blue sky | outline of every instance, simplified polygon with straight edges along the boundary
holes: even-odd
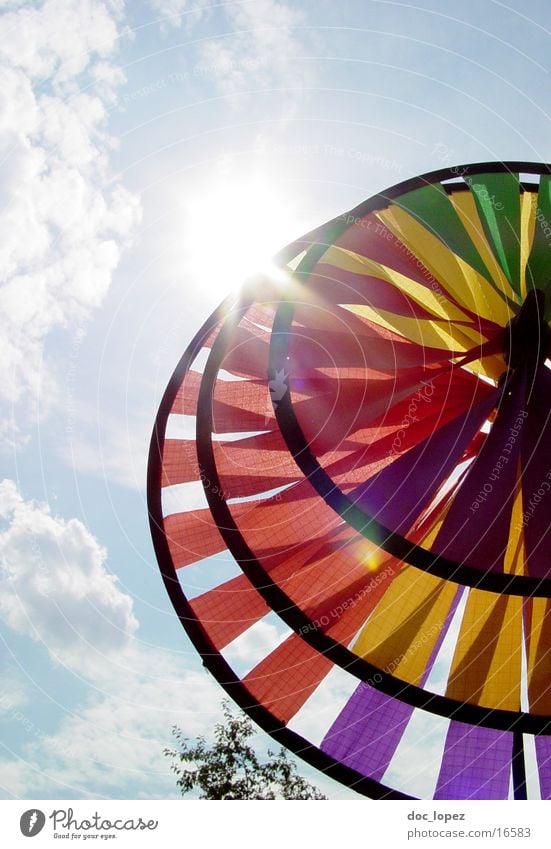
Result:
[[[441,166],[497,159],[551,161],[549,74],[550,15],[547,2],[390,2],[386,0],[202,2],[189,0],[48,0],[30,3],[0,1],[1,267],[1,349],[5,372],[0,397],[4,481],[0,489],[0,645],[3,676],[0,688],[0,785],[4,798],[164,798],[177,795],[163,750],[175,722],[191,735],[206,732],[218,717],[221,692],[206,673],[173,614],[160,581],[149,537],[144,491],[147,446],[156,409],[171,372],[195,329],[243,274],[293,238],[398,181]],[[320,783],[334,799],[354,795],[323,779]]]

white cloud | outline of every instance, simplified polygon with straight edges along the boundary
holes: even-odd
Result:
[[[227,94],[270,86],[285,87],[295,89],[307,85],[310,76],[308,64],[301,60],[305,47],[302,35],[295,29],[303,23],[303,16],[299,9],[278,0],[255,0],[247,3],[229,4],[223,8],[227,19],[234,32],[228,36],[207,41],[201,49],[201,64],[205,74],[214,78],[220,90]]]
[[[150,0],[150,5],[153,11],[162,16],[162,26],[165,32],[167,25],[178,28],[184,23],[186,25],[195,25],[207,13],[207,8],[209,4],[209,0],[179,0]]]
[[[208,673],[190,670],[183,660],[157,649],[145,648],[133,642],[119,655],[119,671],[98,665],[95,678],[97,690],[90,689],[86,700],[71,711],[67,709],[57,729],[52,733],[46,733],[27,717],[23,708],[17,710],[15,720],[28,732],[29,740],[15,757],[4,756],[0,763],[0,786],[5,797],[11,793],[19,797],[136,797],[164,798],[178,795],[174,777],[170,772],[170,761],[164,754],[164,748],[173,746],[171,727],[176,724],[192,738],[201,733],[211,737],[213,725],[221,718],[220,710],[221,692]]]
[[[123,0],[109,0],[102,2],[95,0],[47,0],[38,6],[26,7],[6,13],[0,20],[0,60],[15,68],[19,68],[32,78],[48,78],[55,84],[66,84],[84,71],[97,55],[104,57],[110,54],[114,48],[118,37],[117,21],[123,9]]]
[[[11,673],[0,695],[0,717],[29,735],[17,760],[4,758],[0,765],[0,781],[7,793],[54,796],[71,788],[69,794],[96,796],[122,793],[129,786],[139,786],[144,794],[167,793],[175,788],[163,748],[171,743],[170,726],[178,723],[193,736],[209,729],[208,703],[217,714],[221,693],[207,674],[188,670],[185,659],[141,643],[136,636],[137,626],[132,600],[106,568],[106,552],[78,519],[67,521],[53,516],[45,505],[24,501],[14,482],[5,480],[0,485],[0,613],[9,627],[46,647],[53,662],[52,676],[56,676],[56,667],[62,664],[86,685],[84,701],[75,707],[65,703],[60,724],[54,733],[44,731],[25,709],[30,686]]]
[[[4,236],[0,248],[0,354],[6,375],[0,387],[0,401],[4,406],[0,430],[13,441],[20,439],[40,388],[43,412],[55,395],[55,374],[49,358],[42,362],[44,340],[53,329],[81,321],[102,302],[125,246],[129,243],[140,216],[139,201],[111,175],[109,159],[114,143],[108,132],[107,110],[124,75],[110,60],[120,37],[119,17],[123,6],[116,0],[106,3],[95,0],[47,0],[38,6],[20,8],[0,16],[0,197],[0,227]],[[10,434],[10,407],[15,409],[15,427]]]
[[[29,686],[12,673],[0,696],[0,718],[29,735],[18,757],[0,761],[0,782],[6,794],[55,796],[59,794],[93,796],[124,793],[126,788],[139,786],[144,795],[176,790],[163,749],[171,743],[170,726],[178,723],[193,735],[206,731],[211,723],[205,708],[210,702],[216,714],[221,694],[207,674],[188,670],[184,659],[140,643],[136,636],[137,626],[132,600],[106,568],[106,552],[78,519],[67,521],[53,516],[45,505],[24,501],[14,482],[5,480],[0,485],[0,613],[9,627],[46,647],[53,662],[52,676],[61,663],[86,685],[84,701],[73,708],[65,702],[59,726],[53,733],[45,731],[23,706],[29,701]]]
[[[56,798],[61,795],[93,798],[135,796],[164,798],[178,795],[174,777],[170,772],[170,760],[163,754],[164,748],[173,746],[171,727],[178,724],[192,738],[201,733],[209,735],[215,722],[220,719],[220,690],[207,673],[188,670],[182,660],[173,660],[169,654],[134,644],[120,654],[122,664],[117,676],[98,669],[97,683],[104,692],[90,691],[89,697],[72,712],[68,712],[54,733],[30,732],[32,739],[23,747],[18,760],[5,758],[0,763],[0,785],[6,793],[13,784],[17,796]]]
[[[75,519],[68,521],[52,516],[47,506],[24,501],[13,482],[4,480],[0,485],[0,613],[13,630],[45,645],[54,660],[81,672],[100,666],[106,662],[106,656],[124,649],[137,626],[131,597],[120,590],[116,578],[105,569],[106,552],[81,522]]]
[[[14,669],[9,669],[8,671],[2,670],[2,683],[0,689],[0,719],[26,703],[29,697],[29,693],[28,688]]]

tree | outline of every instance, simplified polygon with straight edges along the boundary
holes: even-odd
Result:
[[[246,716],[236,716],[232,711],[228,701],[224,699],[222,706],[225,722],[216,725],[214,731],[214,742],[210,747],[203,736],[198,736],[196,743],[191,743],[176,725],[171,729],[179,747],[175,749],[165,749],[163,754],[174,759],[170,769],[178,776],[177,785],[183,795],[193,790],[201,791],[200,799],[234,800],[255,799],[326,799],[319,790],[297,774],[296,766],[282,747],[277,754],[268,749],[268,760],[262,764],[249,740],[256,733],[252,721]]]

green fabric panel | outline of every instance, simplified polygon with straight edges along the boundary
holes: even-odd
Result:
[[[452,251],[487,279],[495,286],[490,274],[449,199],[445,190],[440,184],[432,184],[422,188],[414,190],[399,197],[394,203],[409,213],[438,238]]]
[[[508,173],[493,174],[472,176],[469,183],[487,238],[495,256],[515,292],[520,295],[520,200],[519,175]]]
[[[551,318],[551,177],[543,175],[541,179],[539,188],[535,227],[532,248],[527,265],[526,278],[527,289],[538,288],[546,293],[546,306],[545,310],[546,318]]]

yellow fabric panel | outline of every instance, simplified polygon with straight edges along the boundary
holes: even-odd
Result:
[[[450,196],[450,200],[494,281],[499,292],[487,285],[480,291],[480,295],[486,303],[487,315],[479,310],[479,314],[492,319],[500,324],[505,325],[510,317],[506,301],[507,297],[515,303],[518,298],[495,256],[486,238],[474,199],[470,191],[457,191]]]
[[[470,266],[461,258],[457,256],[457,260],[465,279],[465,283],[472,295],[474,306],[479,316],[484,317],[488,317],[493,321],[501,326],[505,326],[512,317],[516,314],[511,307],[510,303],[502,299],[498,293]],[[489,316],[485,314],[489,312]]]
[[[526,633],[527,655],[528,698],[530,711],[539,714],[547,715],[551,713],[551,600],[541,598],[527,599],[526,606]]]
[[[406,246],[416,254],[446,290],[450,292],[459,303],[473,312],[493,321],[498,321],[503,315],[503,299],[487,280],[458,257],[437,238],[406,212],[395,206],[390,207],[378,213],[380,219]],[[465,269],[469,270],[468,280],[465,276]]]
[[[457,590],[458,586],[407,566],[394,580],[363,628],[352,650],[378,667],[409,683],[418,685],[420,682]]]
[[[500,376],[505,369],[502,355],[494,355],[494,356],[473,362],[473,363],[466,367],[474,373],[486,376],[497,382]]]
[[[437,321],[421,320],[402,316],[380,309],[375,309],[365,305],[346,305],[346,308],[355,313],[382,327],[400,334],[409,340],[423,346],[441,349],[447,349],[452,352],[464,353],[476,345],[480,345],[485,341],[476,330],[458,326],[446,321]]]
[[[507,548],[504,559],[504,572],[517,575],[525,575],[525,555],[524,538],[522,526],[523,516],[521,474],[520,461],[518,465],[517,480],[514,499],[512,508],[509,539]]]
[[[522,598],[514,596],[502,596],[471,588],[463,617],[450,673],[446,695],[457,700],[466,701],[486,707],[514,710],[520,710],[521,641],[522,637]]]
[[[533,242],[536,221],[537,203],[537,194],[534,192],[524,192],[521,196],[521,222],[520,245],[521,249],[520,256],[521,292],[524,298],[527,292],[526,283],[526,269]]]
[[[469,363],[462,367],[473,373],[486,376],[496,382],[505,369],[504,357],[500,354],[495,354]],[[460,359],[458,357],[456,361]]]
[[[387,281],[408,295],[417,303],[437,318],[448,320],[471,322],[471,319],[467,315],[450,301],[435,294],[431,289],[392,269],[351,251],[335,246],[331,246],[319,261],[356,274],[369,275]]]

